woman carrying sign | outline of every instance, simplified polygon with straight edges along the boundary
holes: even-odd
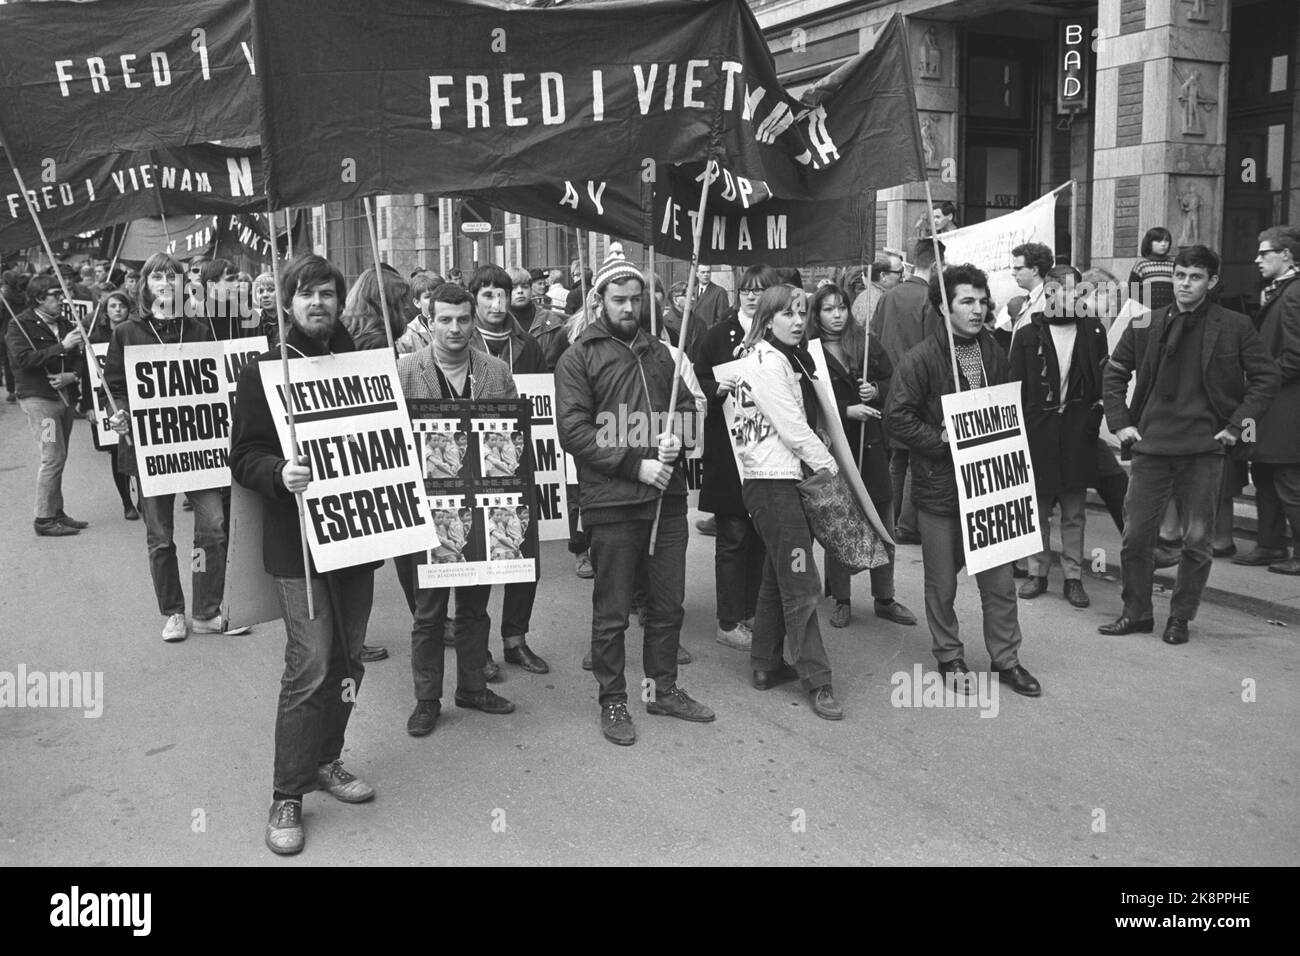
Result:
[[[860,472],[869,495],[888,532],[893,535],[892,484],[889,471],[888,450],[880,419],[892,367],[880,341],[852,320],[849,302],[840,288],[832,284],[820,288],[811,300],[812,335],[821,341],[835,398],[850,449],[861,450]],[[916,616],[894,598],[894,561],[869,570],[876,616],[902,625],[916,625]],[[826,593],[834,597],[837,604],[829,622],[835,627],[846,627],[851,618],[851,577],[847,569],[827,553]],[[864,355],[868,358],[866,381],[861,379]]]
[[[119,325],[112,334],[103,379],[119,410],[109,421],[121,437],[132,435],[125,355],[127,345],[177,344],[214,341],[208,322],[183,315],[183,265],[167,253],[156,253],[145,263],[138,301],[138,315]],[[203,560],[193,564],[193,632],[198,633],[221,633],[224,627],[221,614],[226,564],[226,539],[221,488],[211,488],[185,492],[194,510],[194,552],[203,551]],[[175,494],[141,497],[152,578],[159,609],[167,619],[161,635],[166,642],[179,642],[189,635],[173,531]],[[118,441],[119,465],[138,479],[138,469],[134,447],[128,439]]]
[[[742,485],[743,501],[765,550],[754,621],[751,655],[754,688],[764,690],[798,677],[810,695],[814,713],[827,720],[841,720],[844,713],[831,688],[831,669],[822,640],[816,609],[821,596],[821,580],[813,556],[813,538],[804,514],[797,486],[806,474],[826,470],[835,475],[839,467],[816,430],[818,407],[812,383],[814,364],[805,344],[805,303],[803,291],[780,284],[761,292],[744,345],[751,350],[743,376],[725,383],[737,393],[737,434],[744,477]],[[783,656],[794,661],[793,668],[784,662]]]
[[[89,340],[93,346],[111,342],[113,331],[130,319],[132,306],[129,297],[122,291],[113,291],[106,295],[89,331]],[[130,491],[130,476],[123,467],[119,456],[117,444],[110,444],[102,450],[108,455],[114,484],[123,507],[124,519],[129,521],[140,520],[140,515]],[[91,388],[86,388],[82,403],[82,410],[93,414],[94,403],[91,398]],[[103,360],[87,355],[87,361],[99,361],[102,376]],[[87,374],[83,374],[83,381],[92,381]]]

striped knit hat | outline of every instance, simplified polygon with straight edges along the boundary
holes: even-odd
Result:
[[[613,281],[622,282],[630,278],[635,278],[639,280],[644,288],[647,282],[642,274],[623,254],[620,246],[616,246],[609,254],[594,277],[593,286],[594,291],[598,294],[602,293],[606,286]]]

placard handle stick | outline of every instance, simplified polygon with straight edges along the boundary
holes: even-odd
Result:
[[[290,377],[287,340],[287,331],[282,303],[282,290],[278,256],[275,254],[277,234],[275,215],[268,196],[267,209],[271,246],[271,263],[276,292],[275,312],[277,316],[278,334],[282,373],[285,389],[285,408],[289,432],[291,460],[296,464],[298,449],[294,411],[289,392]],[[303,493],[295,493],[298,513],[301,545],[303,559],[306,597],[309,620],[316,620],[310,571],[310,556]]]
[[[862,381],[867,382],[867,374],[870,342],[869,337],[869,328],[871,316],[868,316],[863,331],[863,345]],[[860,422],[860,439],[857,459],[858,471],[862,470],[865,451],[865,442],[866,422]],[[866,287],[865,291],[870,302],[870,291],[872,287],[874,268],[874,261],[866,267]],[[849,321],[856,321],[850,313]]]
[[[938,237],[933,225],[933,203],[928,176],[924,181],[927,204],[927,212],[926,221],[929,225],[929,231],[933,246],[935,261],[934,267],[938,273],[938,282],[943,308],[946,313],[951,309],[943,277],[944,264],[941,256]],[[946,317],[942,317],[947,335],[955,392],[961,391],[955,347],[955,340],[951,324]]]
[[[110,263],[107,274],[110,281],[117,265],[129,233],[131,223],[129,220],[125,225],[122,236],[119,242],[114,256]],[[96,305],[87,329],[88,333],[93,331],[107,297],[106,295],[102,295]]]
[[[693,310],[706,204],[713,173],[714,161],[706,160],[698,212],[694,222],[693,251],[678,342],[686,343]],[[674,374],[666,416],[671,431],[681,376],[674,365]],[[662,492],[658,497],[649,540],[648,553],[653,556],[662,507],[663,499]]]
[[[34,204],[30,197],[21,174],[12,158],[4,131],[0,127],[0,148],[11,160],[11,169],[25,204],[32,218],[44,251],[50,261],[53,273],[57,277],[66,302],[70,304],[73,298],[69,287],[60,269]],[[72,313],[71,317],[82,339],[88,362],[94,360],[87,329],[76,314]],[[105,388],[105,393],[111,413],[115,415],[119,410],[110,392]],[[65,405],[69,404],[67,397],[62,390],[57,390]]]
[[[292,233],[293,225],[291,213],[291,209],[287,208],[284,211],[286,226],[286,259],[292,260],[294,254]]]
[[[658,284],[655,272],[655,247],[652,241],[648,246],[647,257],[647,279],[650,284],[648,292],[649,299],[651,334],[653,338],[659,338],[658,311],[657,301],[655,293]]]
[[[374,267],[377,283],[383,321],[386,337],[390,351],[395,352],[395,346],[384,284],[371,197],[365,197],[363,201],[366,213],[368,227],[374,261]]]

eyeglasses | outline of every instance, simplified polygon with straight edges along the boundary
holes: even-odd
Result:
[[[1281,254],[1284,250],[1272,248],[1258,250],[1257,256],[1254,258],[1258,259],[1262,258],[1266,255],[1272,253]]]
[[[760,294],[764,291],[764,287],[749,286],[751,287],[742,287],[738,290],[742,293]]]
[[[173,281],[178,277],[179,273],[172,271],[159,271],[151,273],[150,276],[160,276],[164,278],[169,282]]]

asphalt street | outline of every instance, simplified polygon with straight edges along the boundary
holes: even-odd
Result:
[[[103,455],[92,451],[87,423],[77,422],[64,486],[68,512],[92,524],[75,539],[36,538],[30,521],[37,453],[17,405],[0,407],[0,670],[103,672],[102,715],[57,708],[0,708],[0,865],[734,864],[1291,865],[1300,842],[1294,793],[1300,768],[1300,697],[1289,682],[1300,664],[1295,631],[1221,602],[1204,605],[1186,647],[1166,647],[1155,634],[1106,639],[1094,628],[1119,614],[1119,583],[1088,576],[1093,607],[1078,611],[1063,601],[1058,571],[1049,594],[1021,604],[1022,662],[1045,686],[1041,700],[1000,693],[996,717],[972,708],[895,707],[892,676],[933,665],[927,628],[891,625],[872,616],[864,578],[849,628],[831,629],[828,602],[821,619],[846,720],[818,720],[797,686],[752,690],[747,655],[714,643],[713,540],[691,532],[684,642],[696,659],[681,670],[680,684],[719,713],[715,723],[699,725],[648,715],[632,704],[640,739],[631,749],[612,746],[599,735],[595,681],[578,666],[589,637],[591,582],[577,579],[563,542],[547,543],[530,644],[553,668],[542,677],[503,664],[507,680],[494,688],[518,705],[510,716],[486,716],[447,705],[434,735],[418,740],[404,733],[412,701],[408,614],[390,563],[378,572],[369,642],[388,647],[391,659],[368,666],[344,756],[348,767],[377,786],[377,800],[350,807],[318,793],[306,797],[307,850],[293,859],[272,857],[262,840],[271,793],[272,733],[285,638],[277,621],[243,636],[193,636],[182,644],[165,645],[148,575],[143,524],[123,521]],[[971,667],[986,666],[974,580],[963,577],[958,608]],[[898,557],[898,599],[922,613],[920,548],[902,545]],[[640,678],[639,627],[629,628],[629,679]],[[177,541],[187,550],[193,523],[177,508]],[[1162,625],[1169,600],[1157,594],[1156,616]],[[501,658],[495,594],[493,652]]]

